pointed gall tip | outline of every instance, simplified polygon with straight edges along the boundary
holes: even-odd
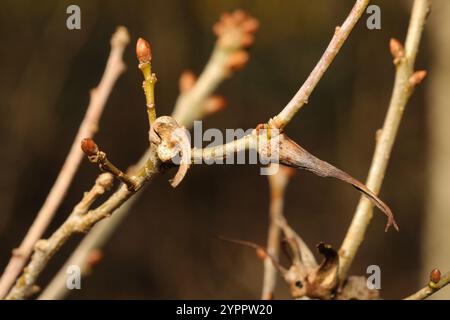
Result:
[[[152,57],[151,52],[151,48],[149,42],[142,38],[137,39],[136,48],[136,54],[137,58],[141,64],[144,63],[148,63],[150,62]]]
[[[99,150],[97,145],[92,138],[86,138],[82,140],[81,144],[81,148],[84,153],[88,156],[93,156],[97,154]]]

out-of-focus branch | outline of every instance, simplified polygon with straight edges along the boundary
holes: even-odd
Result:
[[[224,105],[224,101],[213,94],[219,85],[236,71],[244,66],[248,59],[248,53],[243,50],[252,44],[254,35],[259,26],[258,21],[238,9],[234,13],[222,15],[221,19],[214,27],[214,31],[218,37],[214,50],[205,68],[197,80],[191,72],[184,72],[180,79],[180,94],[174,109],[173,116],[179,124],[189,128],[193,125],[193,121],[222,109]],[[47,300],[64,298],[68,291],[65,284],[67,267],[71,265],[79,265],[83,274],[89,269],[87,261],[90,253],[103,247],[115,230],[125,218],[137,199],[139,193],[125,202],[109,219],[98,224],[84,238],[68,260],[38,298]],[[139,168],[143,166],[151,153],[150,147],[142,156],[135,167]]]
[[[85,197],[75,208],[73,212],[69,217],[52,235],[48,240],[38,241],[34,249],[34,253],[29,264],[28,264],[23,273],[9,293],[6,298],[9,299],[23,299],[33,292],[33,288],[38,277],[53,256],[66,241],[76,232],[87,232],[99,221],[109,216],[118,208],[137,192],[140,188],[158,173],[160,169],[160,161],[155,152],[147,160],[146,164],[138,171],[134,177],[135,183],[135,189],[130,189],[124,184],[111,196],[105,202],[95,209],[87,211],[92,202],[88,202],[89,206],[85,206]],[[75,214],[80,206],[86,209],[84,215]],[[96,186],[100,183],[98,177]],[[95,200],[95,197],[88,197],[91,199]],[[109,173],[107,177],[112,177]]]
[[[257,20],[249,16],[239,9],[232,14],[224,13],[221,18],[214,26],[214,33],[218,36],[217,41],[211,56],[204,70],[191,88],[184,86],[187,89],[182,91],[176,103],[173,116],[181,126],[191,126],[194,121],[203,117],[205,112],[209,112],[203,106],[217,86],[234,72],[240,69],[247,63],[249,56],[245,49],[252,45],[254,40],[254,34],[260,25]]]
[[[270,198],[269,221],[269,225],[266,250],[270,256],[277,260],[279,259],[279,255],[281,231],[278,222],[279,220],[283,219],[284,198],[285,190],[290,178],[294,172],[292,168],[281,166],[276,174],[268,176],[270,188]],[[269,256],[266,256],[264,260],[264,270],[262,294],[262,300],[269,300],[273,299],[273,295],[276,284],[277,275],[278,271],[275,267],[272,260]]]
[[[6,299],[21,299],[28,296],[34,292],[34,284],[38,276],[50,259],[55,253],[67,240],[74,232],[84,232],[90,229],[93,220],[91,216],[95,214],[94,211],[88,211],[90,207],[97,198],[111,188],[113,181],[112,174],[106,173],[99,176],[91,190],[85,194],[80,203],[75,207],[70,215],[67,219],[57,231],[53,233],[51,237],[46,240],[42,239],[35,243],[35,250],[30,262],[15,286],[8,295]]]
[[[378,137],[375,151],[373,157],[366,185],[371,190],[376,194],[379,193],[391,153],[402,117],[404,109],[415,87],[425,78],[426,71],[414,71],[414,66],[425,21],[429,10],[430,0],[415,0],[413,7],[404,48],[397,40],[392,39],[390,45],[396,67],[395,82],[388,110],[383,127]],[[345,279],[354,257],[364,238],[366,230],[371,220],[373,213],[373,204],[362,196],[357,208],[340,250],[340,263],[339,278],[342,282]]]
[[[450,260],[447,254],[441,254],[445,252],[450,252],[450,234],[448,230],[450,223],[450,201],[449,192],[450,170],[448,170],[450,161],[450,144],[448,140],[450,136],[450,128],[449,124],[450,114],[449,102],[450,98],[450,91],[448,85],[450,81],[450,44],[448,40],[450,36],[450,1],[434,1],[433,6],[432,19],[430,19],[428,27],[429,45],[428,50],[429,54],[430,76],[427,80],[425,117],[426,121],[426,184],[424,188],[425,194],[425,209],[422,216],[423,226],[420,231],[421,269],[420,275],[427,273],[431,265],[438,265],[443,269],[450,270]],[[433,296],[432,299],[450,299],[450,290],[446,289]]]
[[[450,283],[450,272],[448,272],[441,277],[440,271],[438,269],[434,269],[430,274],[430,280],[427,286],[421,289],[417,292],[405,298],[404,300],[421,300],[425,299],[441,289]]]
[[[315,67],[306,80],[295,95],[279,114],[272,119],[272,126],[281,129],[285,127],[299,110],[307,103],[310,96],[316,86],[328,68],[331,64],[351,32],[365,10],[370,1],[371,0],[357,0],[351,11],[344,22],[341,26],[336,27],[334,35],[324,53]]]
[[[37,240],[41,238],[46,229],[63,199],[80,164],[83,154],[79,147],[79,143],[82,138],[88,137],[92,137],[98,129],[98,124],[106,102],[117,79],[126,68],[122,58],[124,50],[129,41],[128,30],[124,27],[118,27],[111,39],[111,50],[107,61],[105,70],[98,86],[91,91],[91,98],[84,118],[61,170],[41,209],[39,211],[35,220],[18,248],[13,250],[13,254],[0,280],[0,300],[4,297],[22,270],[30,255]]]

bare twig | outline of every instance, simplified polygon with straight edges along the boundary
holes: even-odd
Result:
[[[281,230],[277,221],[283,217],[284,197],[286,187],[289,181],[290,176],[293,174],[293,169],[284,166],[279,169],[277,173],[273,175],[269,175],[270,195],[269,225],[267,243],[267,252],[278,261],[279,255]],[[262,300],[271,300],[273,297],[273,293],[275,288],[277,276],[277,271],[270,257],[266,257],[264,260],[264,272],[262,294]]]
[[[250,45],[254,34],[258,28],[258,21],[246,15],[241,11],[237,11],[231,14],[224,15],[219,23],[214,26],[218,39],[213,52],[205,68],[197,80],[193,74],[184,72],[180,80],[180,86],[181,92],[174,109],[173,116],[179,124],[189,128],[193,125],[193,121],[201,118],[211,113],[211,107],[208,103],[217,87],[235,71],[244,65],[248,58],[244,49]],[[121,206],[108,220],[96,225],[82,241],[68,260],[40,296],[39,299],[62,299],[68,292],[65,285],[66,277],[66,270],[69,265],[86,266],[86,261],[89,253],[102,247],[127,214],[138,197],[134,196]],[[142,156],[136,165],[139,169],[144,165],[151,152],[150,147]],[[222,100],[219,105],[215,105],[214,111],[219,111],[224,105]],[[83,267],[82,272],[87,269]],[[223,19],[227,21],[225,25]]]
[[[421,300],[425,299],[433,294],[443,288],[450,283],[450,272],[448,272],[441,277],[439,269],[434,269],[430,274],[430,281],[426,286],[415,293],[405,298],[404,300]]]
[[[414,72],[414,65],[417,54],[422,32],[430,4],[430,0],[415,0],[413,7],[404,50],[401,45],[395,40],[391,41],[391,51],[394,56],[394,62],[397,67],[394,86],[388,110],[383,127],[379,136],[373,157],[366,185],[371,190],[376,194],[379,193],[391,153],[402,117],[404,109],[415,87],[425,76],[424,72]],[[340,263],[339,278],[342,282],[345,279],[354,257],[364,238],[365,233],[373,214],[372,210],[373,204],[362,196],[357,208],[340,250]]]
[[[13,251],[13,254],[0,280],[0,300],[4,297],[22,270],[30,255],[37,240],[42,236],[63,199],[78,168],[83,155],[79,147],[79,143],[82,138],[88,137],[92,137],[97,130],[98,124],[100,118],[108,97],[117,79],[126,68],[122,60],[123,52],[129,41],[128,31],[123,27],[119,27],[111,38],[111,49],[103,76],[98,86],[91,91],[91,98],[86,113],[67,157],[56,180],[36,218],[19,247]]]
[[[38,277],[51,258],[67,240],[71,236],[77,232],[87,232],[99,221],[109,216],[135,193],[159,171],[160,161],[157,157],[154,151],[152,156],[148,159],[144,167],[141,168],[134,177],[136,184],[136,189],[129,190],[126,185],[122,185],[112,196],[101,205],[95,209],[87,211],[83,216],[71,214],[67,220],[56,230],[48,240],[41,241],[46,246],[35,246],[35,252],[32,257],[30,262],[24,270],[24,272],[7,296],[7,299],[22,299],[27,297],[30,293]],[[73,211],[76,211],[80,205],[77,205]]]
[[[281,129],[287,125],[303,105],[307,103],[310,96],[316,86],[336,56],[366,8],[370,1],[371,0],[357,0],[351,11],[342,25],[337,27],[333,37],[321,58],[306,80],[295,95],[279,114],[273,118],[272,126]]]
[[[54,254],[66,241],[74,232],[88,231],[92,212],[87,214],[90,207],[96,199],[110,188],[113,182],[113,178],[111,174],[106,173],[99,176],[91,190],[85,194],[82,200],[74,209],[67,220],[63,224],[48,240],[39,240],[35,245],[35,250],[30,262],[23,274],[18,280],[16,285],[7,296],[7,299],[14,299],[26,297],[33,292],[33,285],[37,277],[50,259]]]

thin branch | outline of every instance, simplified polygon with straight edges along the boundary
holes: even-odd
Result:
[[[29,264],[28,264],[23,273],[9,293],[6,298],[9,299],[23,299],[33,292],[32,289],[38,277],[53,256],[66,241],[76,232],[87,232],[98,222],[103,219],[108,217],[134,194],[159,171],[160,161],[154,153],[147,161],[145,166],[138,171],[134,178],[136,182],[136,189],[131,190],[124,184],[110,197],[105,202],[95,209],[87,211],[83,216],[74,213],[80,205],[84,207],[85,197],[80,204],[75,207],[74,211],[69,217],[52,235],[48,240],[41,240],[36,244],[34,253]],[[96,186],[99,180],[97,179]]]
[[[150,127],[156,118],[156,109],[154,92],[154,88],[157,80],[156,75],[152,71],[151,59],[152,57],[150,43],[140,37],[137,42],[136,48],[136,52],[139,62],[139,66],[138,66],[142,73],[144,78],[143,84],[142,86],[145,94],[149,123]]]
[[[415,0],[413,7],[404,50],[402,46],[395,40],[391,41],[391,51],[394,56],[394,62],[397,68],[395,78],[395,82],[388,110],[383,127],[379,136],[373,157],[366,185],[371,190],[376,194],[379,193],[381,186],[403,114],[404,109],[416,85],[424,78],[425,74],[423,71],[414,72],[414,65],[417,54],[421,36],[426,18],[429,11],[430,4],[430,0]],[[340,250],[340,263],[339,278],[342,282],[346,277],[347,273],[359,247],[364,239],[365,233],[373,215],[373,204],[362,196],[358,205],[354,216],[346,235]]]
[[[91,91],[91,98],[84,118],[61,170],[41,209],[39,211],[35,220],[18,248],[13,250],[13,254],[0,280],[0,300],[4,297],[22,270],[30,255],[37,240],[41,238],[62,201],[67,191],[83,157],[83,154],[79,147],[79,141],[83,138],[88,137],[92,137],[98,129],[98,124],[106,102],[117,79],[121,75],[125,69],[125,65],[122,60],[123,52],[129,41],[128,31],[123,27],[119,27],[111,38],[111,50],[107,61],[105,70],[98,86]]]
[[[89,217],[92,213],[87,212],[96,199],[112,187],[113,178],[111,174],[106,173],[99,176],[91,190],[85,194],[80,203],[75,207],[70,215],[62,225],[49,239],[45,240],[41,239],[35,245],[35,250],[30,262],[23,274],[18,280],[16,285],[7,296],[7,299],[18,299],[26,297],[35,291],[33,286],[37,277],[50,259],[54,254],[67,240],[73,233],[88,230],[89,226],[87,224]]]
[[[448,272],[441,277],[440,274],[439,270],[436,269],[432,271],[429,283],[426,286],[415,293],[403,299],[406,300],[421,300],[425,299],[433,294],[443,288],[450,283],[450,272]],[[433,279],[433,273],[439,273],[439,279]]]
[[[267,241],[267,252],[278,261],[279,255],[281,231],[277,221],[283,217],[284,199],[285,190],[289,181],[290,176],[292,176],[294,169],[282,166],[276,174],[268,176],[270,188],[270,200],[269,221],[269,225]],[[262,293],[262,300],[272,300],[275,288],[277,276],[277,271],[270,257],[266,257],[264,260],[264,271]]]
[[[282,129],[288,124],[303,105],[307,103],[310,96],[316,86],[328,68],[331,64],[351,32],[365,10],[370,1],[371,0],[357,0],[351,11],[342,25],[337,27],[331,41],[317,64],[306,80],[292,99],[277,116],[273,118],[272,125],[277,128]]]

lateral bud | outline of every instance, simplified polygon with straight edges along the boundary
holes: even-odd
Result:
[[[420,84],[425,78],[427,74],[427,71],[423,70],[419,70],[419,71],[414,72],[409,79],[409,83],[413,86],[416,86]]]
[[[404,48],[400,41],[394,38],[391,38],[390,41],[389,45],[390,47],[390,51],[394,59],[394,64],[396,64],[397,65],[404,56],[405,54]]]

